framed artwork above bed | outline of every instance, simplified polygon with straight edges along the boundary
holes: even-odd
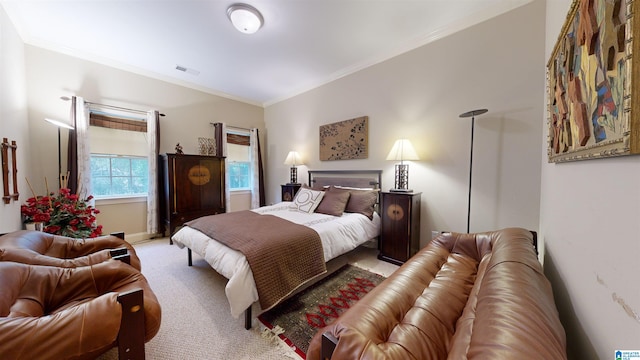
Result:
[[[320,144],[319,155],[320,153],[320,160],[336,160],[359,159],[366,159],[368,156],[368,116],[363,116],[357,118],[320,126],[319,132]]]

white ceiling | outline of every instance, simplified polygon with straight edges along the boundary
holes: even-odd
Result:
[[[266,22],[256,34],[248,35],[238,32],[227,19],[226,9],[234,0],[0,0],[2,5],[25,43],[216,94],[262,106],[280,101],[455,32],[525,4],[533,0],[249,0],[245,2],[259,9]],[[187,73],[176,70],[177,65],[189,68]]]

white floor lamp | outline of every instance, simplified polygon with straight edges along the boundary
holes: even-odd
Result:
[[[468,202],[467,227],[467,233],[471,232],[470,231],[470,222],[471,200],[472,178],[473,154],[474,134],[474,130],[475,116],[483,114],[487,112],[487,109],[479,109],[475,110],[471,110],[458,116],[462,118],[472,117],[471,136],[470,156],[469,175],[469,179]]]

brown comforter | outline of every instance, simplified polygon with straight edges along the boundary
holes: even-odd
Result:
[[[248,210],[202,217],[185,224],[199,231],[231,248],[241,252],[245,255],[252,271],[259,297],[261,308],[266,310],[271,308],[303,284],[326,272],[326,268],[321,241],[317,232],[305,226],[296,224],[273,215],[261,215]]]

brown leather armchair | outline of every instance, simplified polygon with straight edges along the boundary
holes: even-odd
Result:
[[[130,259],[130,265],[138,270],[142,269],[140,262],[133,247],[124,240],[123,233],[122,238],[112,235],[102,236],[94,238],[76,239],[38,231],[22,230],[0,236],[0,261],[12,261],[35,265],[45,265],[69,268],[73,267],[93,265],[118,256],[129,253]]]
[[[131,266],[117,260],[109,260],[92,265],[73,268],[33,265],[4,261],[0,263],[0,359],[93,359],[118,344],[121,358],[144,359],[144,343],[154,337],[159,330],[161,318],[161,309],[158,301],[143,275]]]

